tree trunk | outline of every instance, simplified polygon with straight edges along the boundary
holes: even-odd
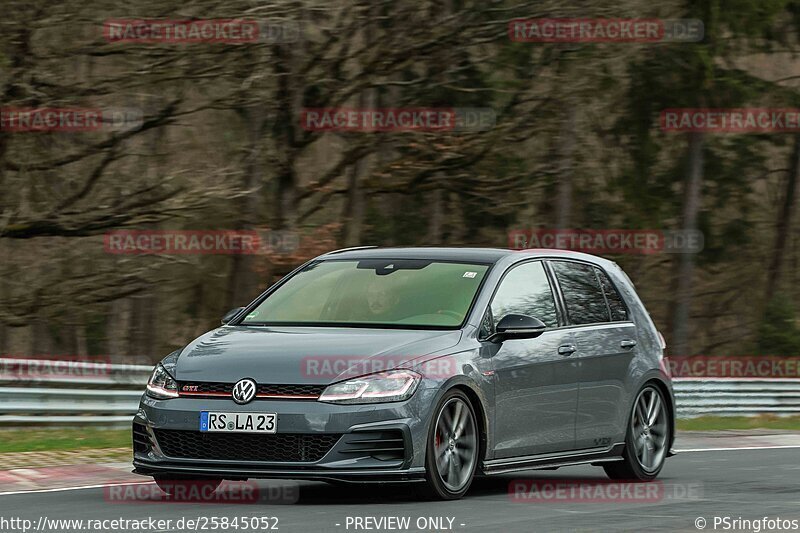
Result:
[[[674,283],[674,301],[672,317],[672,338],[668,344],[672,346],[671,354],[679,355],[690,355],[688,339],[689,331],[689,321],[693,288],[692,281],[695,263],[695,259],[693,253],[682,253],[678,255]],[[682,220],[682,230],[688,232],[697,230],[697,221],[700,208],[704,166],[704,134],[699,132],[689,133],[688,144],[688,167],[685,181]]]
[[[295,230],[297,225],[297,191],[298,187],[295,166],[298,148],[296,136],[296,126],[302,104],[302,94],[295,84],[295,77],[292,72],[293,52],[291,46],[279,45],[275,47],[275,59],[274,63],[275,73],[278,77],[278,85],[276,96],[280,108],[276,118],[274,136],[277,141],[277,149],[281,151],[281,159],[277,171],[277,187],[274,206],[274,223],[272,229]]]
[[[343,219],[344,225],[342,243],[344,247],[351,247],[361,245],[365,210],[365,200],[362,183],[369,173],[371,166],[372,155],[368,155],[358,159],[352,166],[348,176],[348,190],[345,205]],[[359,97],[358,109],[366,109],[375,107],[375,91],[367,88]]]
[[[131,340],[127,355],[138,358],[158,352],[158,321],[156,317],[158,310],[158,292],[149,286],[143,293],[130,297],[131,315]],[[141,157],[138,162],[140,166],[139,174],[146,176],[148,180],[156,180],[166,172],[164,157],[159,154],[161,147],[167,145],[166,132],[162,126],[148,133],[142,138],[133,142],[141,145],[141,149],[150,157]],[[158,106],[158,98],[152,97],[137,103],[136,105],[154,107]]]
[[[9,338],[8,327],[4,324],[0,323],[0,357],[5,357],[9,352]]]
[[[106,325],[106,331],[105,336],[107,343],[106,355],[114,359],[127,354],[129,346],[127,333],[131,327],[131,315],[129,307],[129,298],[118,299],[111,302],[111,307]]]
[[[47,321],[44,319],[35,318],[30,326],[31,334],[30,354],[38,358],[53,358],[47,356],[53,356],[54,346],[54,342],[47,325]]]
[[[556,227],[560,229],[569,228],[572,221],[572,205],[576,122],[576,106],[568,102],[566,114],[558,141],[557,160],[557,170],[556,175],[558,180],[557,187],[556,222]]]
[[[432,245],[441,245],[443,240],[444,210],[444,194],[442,189],[435,189],[429,193],[428,216],[428,231],[426,243]]]
[[[789,170],[786,182],[782,206],[777,219],[775,243],[767,274],[767,286],[765,303],[769,304],[779,284],[783,269],[784,258],[786,254],[787,242],[790,230],[794,206],[796,199],[797,182],[800,171],[800,134],[795,134],[793,148],[790,157]]]
[[[348,181],[348,189],[344,212],[343,221],[344,225],[342,243],[344,247],[348,247],[357,246],[361,244],[364,213],[364,195],[361,186],[362,176],[365,172],[366,162],[363,157],[353,164],[349,172]]]
[[[348,178],[348,191],[345,203],[344,223],[342,243],[346,247],[362,245],[362,236],[366,201],[362,186],[363,181],[369,173],[373,156],[368,155],[359,158],[352,166]],[[360,91],[358,98],[358,109],[371,109],[379,106],[377,93],[375,89],[370,88]],[[374,27],[375,5],[369,5],[367,12],[369,17],[364,27],[363,35],[364,43],[367,48],[371,47],[374,41]]]
[[[242,186],[250,192],[241,198],[239,202],[239,216],[235,223],[235,228],[239,230],[250,229],[262,222],[260,215],[260,207],[262,195],[263,170],[262,157],[262,136],[265,120],[264,114],[260,107],[248,107],[240,110],[247,131],[248,149],[245,164],[245,174]],[[259,255],[235,254],[232,258],[232,265],[228,282],[228,296],[224,309],[216,309],[217,313],[221,314],[232,308],[247,304],[255,297],[258,291],[258,277],[254,268],[254,262],[260,259]]]

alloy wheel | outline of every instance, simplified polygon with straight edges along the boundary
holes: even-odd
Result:
[[[668,431],[668,421],[664,401],[660,392],[655,387],[647,387],[640,392],[635,403],[634,413],[631,419],[634,448],[636,458],[640,466],[647,472],[652,472],[657,470],[663,461],[666,454]]]
[[[437,419],[434,437],[434,449],[436,466],[438,475],[445,487],[452,492],[458,492],[469,482],[477,456],[478,442],[476,424],[470,408],[461,398],[456,397],[450,399],[442,408]]]

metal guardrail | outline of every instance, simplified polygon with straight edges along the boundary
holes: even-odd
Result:
[[[787,415],[800,415],[800,380],[775,378],[767,379],[714,379],[681,378],[672,380],[676,398],[677,416],[685,418],[705,415],[726,416],[746,416],[762,414]]]
[[[45,425],[77,425],[124,426],[130,422],[152,369],[150,365],[114,365],[99,363],[78,363],[44,362],[40,360],[0,359],[0,369],[34,369],[35,372],[0,373],[0,426]],[[676,397],[678,418],[687,418],[705,415],[728,416],[746,416],[762,414],[789,415],[800,415],[800,379],[716,379],[680,378],[673,381]]]
[[[67,426],[74,425],[127,426],[136,411],[146,383],[153,367],[149,365],[120,365],[83,361],[52,361],[36,359],[0,358],[0,427],[31,425],[50,425]]]

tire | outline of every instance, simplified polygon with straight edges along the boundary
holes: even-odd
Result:
[[[190,498],[199,494],[201,497],[212,496],[221,483],[223,479],[203,479],[191,477],[159,476],[154,476],[154,480],[160,490],[168,496],[182,498],[186,497]]]
[[[446,393],[434,411],[427,437],[425,466],[426,470],[426,480],[418,489],[418,494],[421,498],[431,500],[459,500],[468,490],[473,480],[479,459],[480,443],[478,424],[473,406],[465,394],[456,388]]]
[[[602,465],[609,478],[617,480],[648,481],[655,479],[663,467],[668,451],[671,434],[671,414],[668,410],[668,405],[661,390],[655,384],[646,384],[636,396],[629,419],[623,455],[623,460]]]

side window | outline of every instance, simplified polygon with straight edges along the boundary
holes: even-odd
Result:
[[[523,314],[537,318],[549,327],[558,327],[558,322],[553,294],[543,265],[540,260],[513,267],[502,280],[491,304],[491,312],[495,324],[506,315],[512,313]]]
[[[609,312],[602,289],[599,283],[593,266],[581,263],[558,261],[553,261],[552,265],[565,300],[567,312],[571,323],[576,325],[606,322],[610,321]]]
[[[625,321],[629,320],[626,306],[621,296],[607,275],[603,270],[596,268],[596,272],[599,279],[608,303],[610,309],[612,321]]]

